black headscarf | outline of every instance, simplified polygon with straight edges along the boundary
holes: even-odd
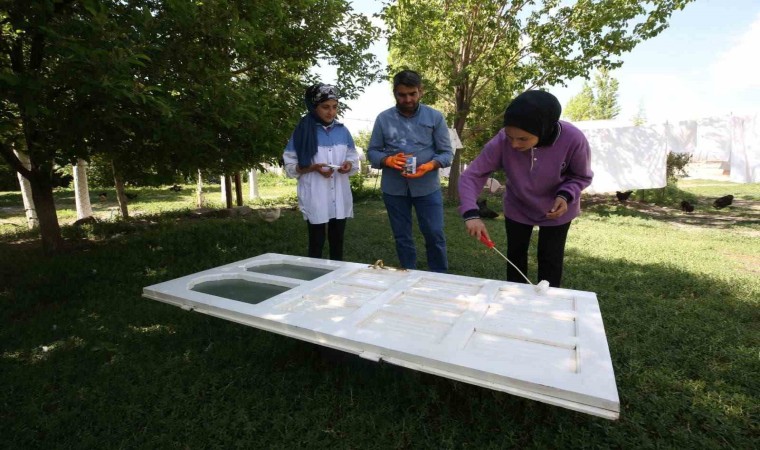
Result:
[[[330,99],[338,100],[338,90],[333,86],[320,83],[311,86],[307,88],[304,95],[304,99],[308,112],[301,120],[294,131],[293,137],[294,145],[298,158],[298,165],[303,168],[310,166],[313,157],[317,151],[317,124],[330,125],[322,121],[317,115],[315,111],[316,107],[321,103]]]
[[[538,137],[537,147],[551,145],[557,138],[559,131],[559,126],[558,122],[561,114],[561,105],[555,96],[547,92],[538,90],[531,90],[523,93],[516,97],[507,107],[504,116],[504,126],[514,126]]]

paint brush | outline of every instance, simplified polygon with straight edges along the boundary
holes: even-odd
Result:
[[[518,267],[514,264],[503,254],[496,248],[495,243],[488,238],[485,234],[481,233],[480,240],[484,245],[493,250],[497,253],[505,260],[515,269],[516,269],[525,280],[534,287],[535,292],[542,295],[546,293],[550,287],[549,282],[545,280],[541,280],[536,286],[522,273]]]

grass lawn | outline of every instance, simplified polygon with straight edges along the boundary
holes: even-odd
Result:
[[[108,220],[115,203],[98,203],[98,191],[91,192],[101,221],[79,227],[64,226],[70,248],[55,257],[42,257],[34,234],[23,229],[20,193],[0,193],[0,448],[14,448],[493,448],[756,448],[760,429],[760,186],[690,180],[661,193],[637,191],[625,205],[609,197],[584,197],[584,213],[571,227],[567,248],[564,287],[596,292],[601,307],[621,401],[621,418],[614,422],[506,394],[381,363],[322,352],[317,346],[142,298],[142,287],[268,252],[305,255],[307,229],[299,212],[287,208],[279,220],[267,224],[257,215],[229,218],[201,218],[189,213],[194,206],[193,185],[176,194],[165,189],[131,189],[137,195],[130,207],[134,220]],[[348,224],[344,259],[369,264],[380,258],[392,266],[398,264],[386,214],[372,181],[367,182],[369,194],[355,200],[355,217]],[[454,204],[445,207],[451,273],[503,280],[504,261],[465,234]],[[261,188],[265,199],[254,204],[293,204],[294,186],[289,182],[270,182]],[[71,191],[57,192],[61,223],[70,223],[75,217]],[[506,244],[502,217],[488,222],[490,233],[502,250]],[[734,205],[718,211],[710,206],[712,199],[730,193],[736,195]],[[680,212],[677,204],[684,198],[696,203],[695,213]],[[489,206],[500,211],[500,198],[489,196]],[[207,198],[221,203],[218,192],[212,189]]]

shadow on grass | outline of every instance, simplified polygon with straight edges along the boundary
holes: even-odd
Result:
[[[387,448],[601,448],[664,447],[684,448],[753,447],[750,418],[757,415],[757,321],[756,286],[737,286],[670,267],[593,259],[570,251],[574,274],[568,287],[584,290],[605,286],[598,294],[621,398],[621,420],[612,422],[479,387],[353,357],[327,358],[313,345],[141,298],[141,287],[267,252],[302,255],[306,247],[306,229],[300,214],[293,212],[271,224],[246,220],[204,220],[156,227],[110,239],[108,243],[46,259],[10,249],[0,263],[0,310],[2,314],[0,382],[5,387],[0,412],[0,432],[9,448],[220,447],[292,448],[296,447]],[[375,208],[362,213],[377,215],[349,231],[345,259],[362,262],[381,257],[396,260],[383,210]],[[454,238],[453,266],[463,268],[458,261],[484,259],[484,247],[464,246]],[[491,267],[472,265],[465,275],[495,279]]]
[[[724,229],[737,229],[750,228],[760,224],[760,204],[750,196],[735,199],[732,205],[724,209],[715,209],[712,205],[712,199],[686,193],[682,198],[689,198],[695,208],[695,212],[685,212],[678,208],[679,201],[674,203],[666,202],[662,204],[671,206],[663,206],[659,204],[636,200],[620,202],[612,197],[596,195],[592,196],[584,196],[582,200],[585,212],[597,214],[602,217],[633,217],[686,226],[697,226]]]

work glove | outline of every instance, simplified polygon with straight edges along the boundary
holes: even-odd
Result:
[[[402,151],[396,154],[386,157],[383,163],[386,166],[400,171],[403,170],[407,157]]]
[[[431,161],[420,165],[416,168],[416,172],[413,174],[408,174],[402,173],[403,177],[412,179],[421,177],[427,173],[431,171],[436,169],[435,163]]]

